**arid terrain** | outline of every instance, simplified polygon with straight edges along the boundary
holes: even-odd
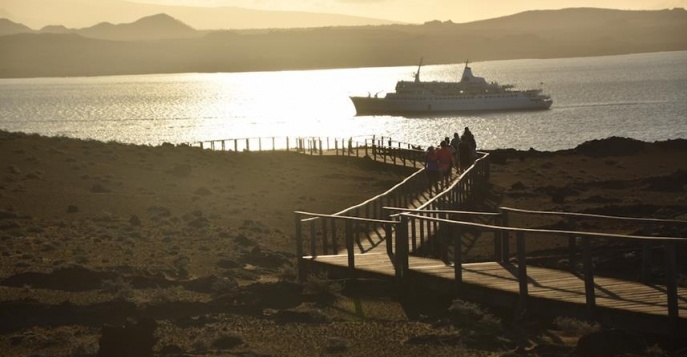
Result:
[[[154,147],[46,137],[0,131],[0,350],[3,356],[84,356],[127,355],[146,350],[153,355],[305,356],[569,356],[580,336],[598,327],[581,321],[533,321],[524,327],[479,305],[455,303],[447,310],[444,300],[418,317],[409,317],[393,287],[375,281],[333,281],[319,275],[302,284],[294,283],[294,210],[333,213],[381,193],[414,171],[358,158],[278,152],[253,153],[217,152],[182,146],[165,145]],[[687,220],[687,141],[681,140],[649,144],[627,139],[613,138],[584,144],[573,150],[554,152],[499,150],[492,152],[492,193],[499,205],[520,208]],[[653,350],[634,354],[660,356],[663,350],[646,340]],[[523,220],[520,225],[539,227],[556,223]]]

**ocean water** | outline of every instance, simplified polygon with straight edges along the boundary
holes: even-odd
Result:
[[[551,110],[447,115],[428,117],[378,116],[357,116],[348,96],[391,92],[399,79],[411,80],[416,66],[296,71],[200,74],[196,73],[119,76],[56,78],[0,79],[0,129],[46,135],[153,145],[236,138],[317,136],[343,138],[376,135],[421,145],[436,144],[440,139],[469,126],[474,133],[480,149],[508,148],[544,150],[548,151],[572,148],[585,141],[613,136],[629,137],[647,141],[687,138],[687,51],[597,57],[494,61],[470,63],[474,74],[502,84],[512,84],[521,89],[542,87],[554,100]],[[422,80],[459,80],[465,63],[456,64],[422,66],[421,73]]]

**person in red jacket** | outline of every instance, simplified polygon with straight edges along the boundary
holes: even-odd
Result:
[[[453,167],[454,156],[448,145],[447,141],[442,141],[440,145],[441,146],[437,153],[438,164],[440,176],[443,182],[444,187],[447,187],[449,185],[451,173],[451,167]]]

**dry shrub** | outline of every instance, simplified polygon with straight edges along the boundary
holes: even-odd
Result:
[[[566,317],[556,317],[553,322],[555,326],[567,334],[572,335],[585,335],[591,333],[600,331],[600,324],[596,323],[579,320],[574,318]]]
[[[338,295],[342,292],[344,288],[344,284],[339,281],[334,281],[329,278],[326,272],[318,272],[308,276],[305,283],[303,292],[306,294],[321,296],[333,296]]]

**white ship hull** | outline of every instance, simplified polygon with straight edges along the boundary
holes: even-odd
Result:
[[[357,115],[392,114],[414,113],[419,114],[439,113],[446,112],[479,111],[529,110],[542,110],[550,108],[553,102],[549,99],[531,98],[523,94],[519,94],[472,96],[456,97],[443,97],[421,98],[406,97],[390,94],[383,98],[361,97],[350,97],[356,109]]]

